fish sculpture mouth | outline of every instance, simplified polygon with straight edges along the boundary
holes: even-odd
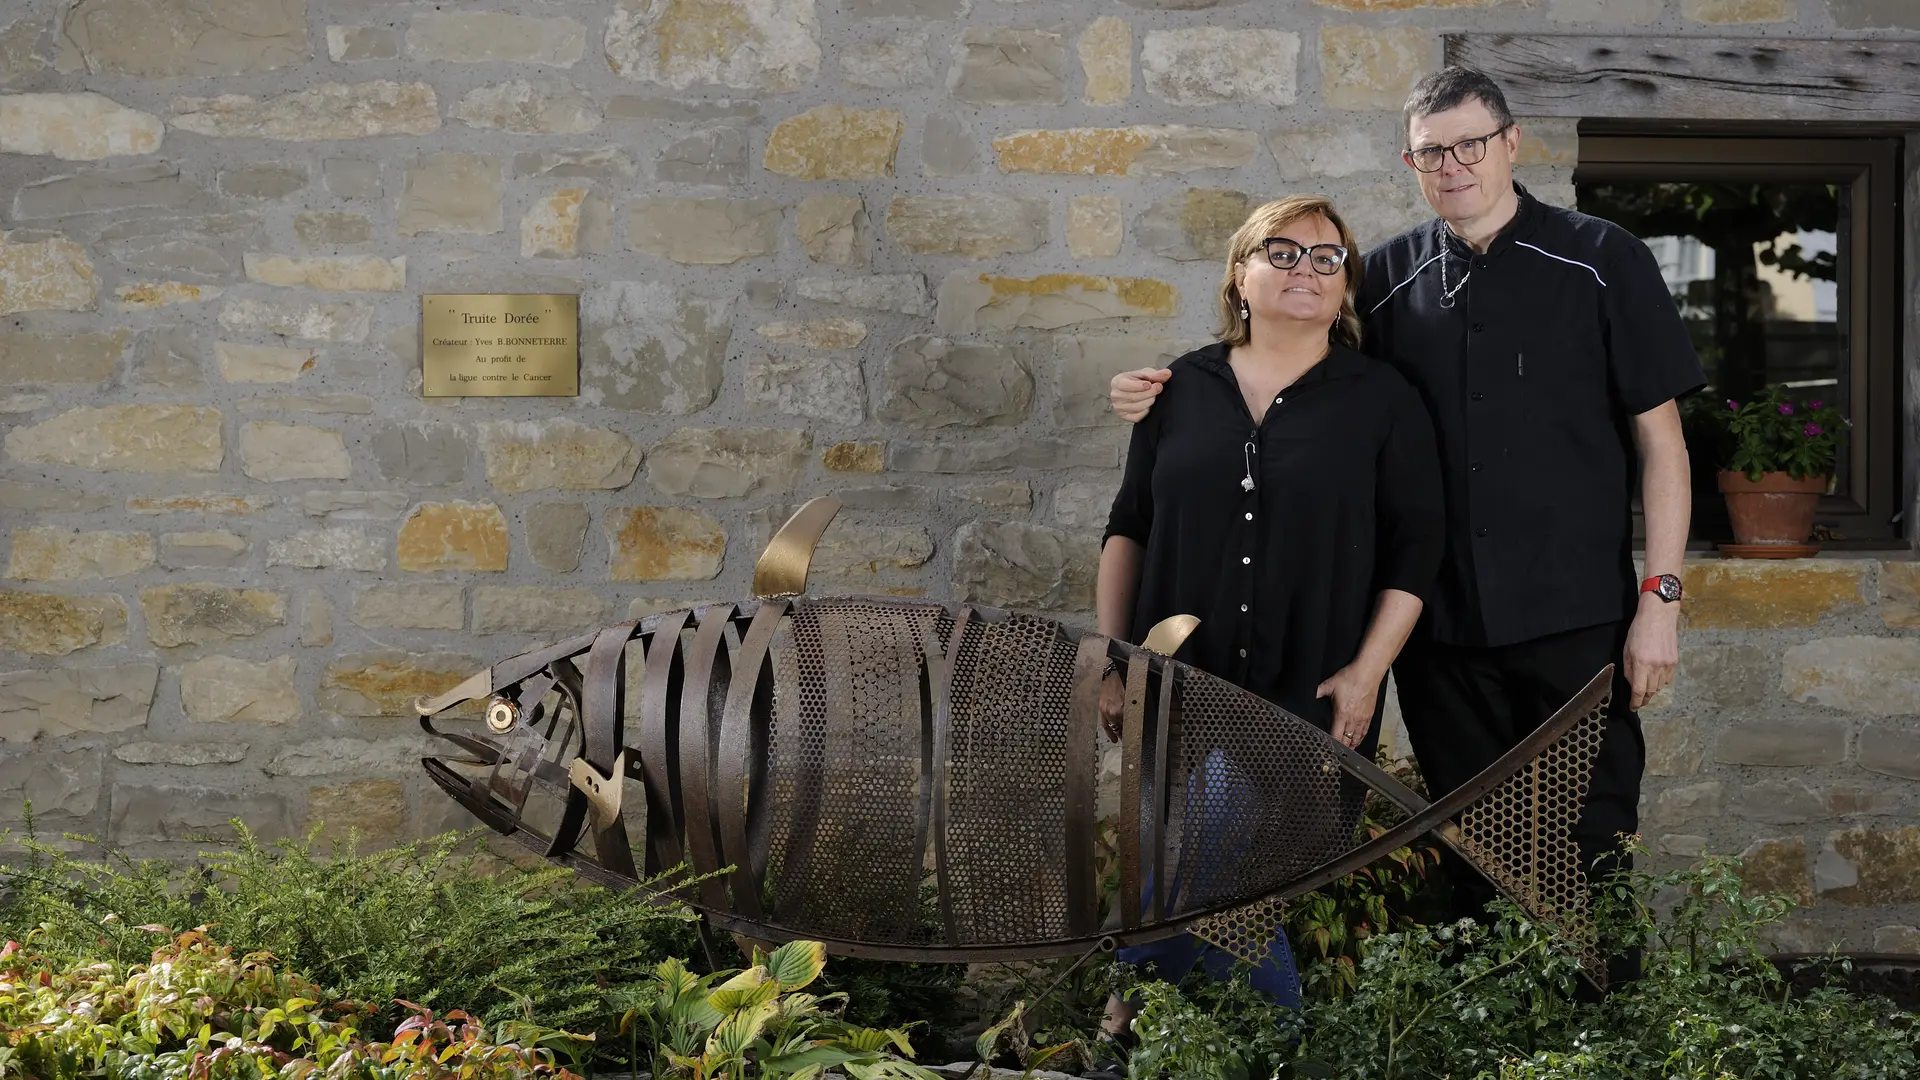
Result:
[[[839,507],[831,498],[809,502],[773,537],[755,572],[755,597],[627,621],[508,658],[415,705],[423,727],[460,753],[422,759],[429,777],[491,829],[597,883],[631,890],[679,867],[691,872],[641,900],[689,904],[716,927],[765,942],[812,938],[844,956],[969,962],[1062,956],[1192,933],[1257,964],[1288,899],[1334,882],[1430,832],[1525,910],[1580,944],[1589,978],[1604,983],[1572,828],[1579,814],[1612,685],[1611,665],[1523,742],[1462,787],[1429,802],[1307,721],[1173,657],[1196,621],[1178,616],[1135,646],[1044,618],[965,603],[805,593],[811,550]],[[1109,669],[1124,678],[1117,806],[1101,807],[1099,696]],[[1406,815],[1375,838],[1355,842],[1363,801],[1373,792]]]

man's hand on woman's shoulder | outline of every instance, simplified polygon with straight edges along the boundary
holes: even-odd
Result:
[[[1145,417],[1171,374],[1171,368],[1144,368],[1115,375],[1110,382],[1109,400],[1115,414],[1130,423],[1137,423]]]

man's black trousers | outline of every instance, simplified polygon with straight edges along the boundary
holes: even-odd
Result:
[[[1612,858],[1596,872],[1595,859],[1621,850],[1618,834],[1638,832],[1638,801],[1644,767],[1644,742],[1621,661],[1628,623],[1621,622],[1580,629],[1500,647],[1464,647],[1437,643],[1417,631],[1393,666],[1394,679],[1410,742],[1431,796],[1436,798],[1468,781],[1548,719],[1609,663],[1617,665],[1601,749],[1594,763],[1587,800],[1573,833],[1591,884],[1598,886],[1618,863]],[[1454,894],[1452,916],[1484,919],[1483,907],[1496,893],[1491,883],[1449,854],[1445,859]]]

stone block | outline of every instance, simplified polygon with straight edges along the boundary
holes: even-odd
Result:
[[[750,355],[743,392],[748,409],[759,414],[805,417],[843,426],[858,425],[865,417],[866,389],[859,357],[853,355],[829,354],[795,358],[767,355]]]
[[[607,103],[606,116],[611,119],[661,121],[673,123],[703,123],[736,121],[749,122],[760,118],[761,106],[757,101],[731,98],[669,98],[646,95],[616,95]]]
[[[616,75],[682,90],[695,86],[719,86],[743,91],[785,93],[797,90],[811,82],[819,71],[821,52],[814,0],[710,0],[699,5],[657,4],[647,0],[620,0],[606,24],[604,41],[607,62]]]
[[[356,343],[365,341],[371,329],[371,311],[367,307],[348,301],[267,300],[251,298],[242,298],[226,302],[218,318],[219,326],[236,333],[262,333],[306,341]]]
[[[1833,787],[1828,793],[1827,811],[1830,816],[1842,817],[1886,814],[1894,808],[1895,801],[1887,792],[1860,785],[1844,784]]]
[[[1792,699],[1868,715],[1887,716],[1920,712],[1920,639],[1852,636],[1812,640],[1790,647],[1783,657],[1780,687]]]
[[[604,515],[603,524],[611,551],[611,579],[615,581],[695,581],[716,578],[723,565],[727,537],[719,522],[699,511],[663,506],[614,507]]]
[[[182,705],[189,719],[197,723],[247,723],[283,725],[297,721],[303,712],[295,681],[298,666],[292,656],[283,656],[260,663],[235,657],[214,655],[189,662],[180,669]]]
[[[1138,244],[1157,254],[1180,261],[1224,261],[1231,238],[1245,220],[1253,204],[1247,193],[1228,189],[1190,188],[1185,191],[1159,200],[1149,206],[1135,221],[1134,228]]]
[[[1113,502],[1118,493],[1119,479],[1116,477],[1108,481],[1071,481],[1060,485],[1053,494],[1052,520],[1055,525],[1065,529],[1080,531],[1102,531],[1107,523]]]
[[[0,315],[46,310],[69,311],[93,311],[99,282],[85,251],[81,246],[62,236],[52,236],[36,241],[15,241],[12,233],[0,232]]]
[[[1908,561],[1882,561],[1879,565],[1880,612],[1885,625],[1893,629],[1920,629],[1920,562]]]
[[[783,493],[792,491],[811,454],[811,437],[804,431],[788,429],[730,429],[680,428],[649,449],[646,458],[648,479],[655,489],[669,495],[691,495],[698,498],[728,498],[760,493]]]
[[[727,300],[693,297],[658,282],[617,282],[584,290],[580,314],[583,327],[582,403],[682,416],[703,410],[714,401],[721,384],[730,336],[731,303]]]
[[[777,253],[779,246],[779,226],[784,207],[774,200],[755,198],[641,196],[629,205],[626,220],[628,242],[636,250],[690,265],[723,265]]]
[[[1742,867],[1741,874],[1747,894],[1764,893],[1788,897],[1801,906],[1811,905],[1813,899],[1805,841],[1798,837],[1757,840],[1741,853]]]
[[[178,167],[164,161],[121,168],[98,168],[75,174],[55,176],[23,185],[13,197],[14,218],[19,221],[62,218],[139,209],[146,210],[178,209],[203,200],[206,193],[200,185],[182,178]],[[230,176],[225,171],[221,177],[223,184]]]
[[[1687,834],[1662,834],[1657,841],[1654,849],[1660,854],[1688,858],[1698,858],[1706,854],[1708,842],[1706,837]]]
[[[891,240],[912,254],[955,254],[977,259],[1034,251],[1047,241],[1049,209],[1046,199],[990,193],[956,195],[896,196],[889,204],[884,225]]]
[[[1845,761],[1851,725],[1844,720],[1808,719],[1751,720],[1731,724],[1719,733],[1714,759],[1721,763],[1786,767],[1839,764]]]
[[[1132,95],[1132,26],[1123,19],[1112,16],[1097,17],[1076,39],[1075,45],[1084,76],[1083,102],[1090,105],[1109,106],[1124,104]]]
[[[237,638],[255,636],[285,623],[285,598],[277,593],[210,584],[184,583],[144,588],[139,595],[149,638],[157,647],[170,648],[188,645],[213,645]]]
[[[431,737],[412,735],[404,737],[381,739],[329,738],[309,739],[286,747],[275,754],[261,769],[267,776],[305,778],[345,774],[362,775],[410,771],[417,766],[419,757],[426,753],[442,753],[445,744]]]
[[[243,472],[252,479],[271,482],[301,479],[348,479],[351,474],[351,461],[339,430],[249,420],[240,430],[239,447]]]
[[[912,31],[881,40],[853,42],[841,49],[838,56],[844,85],[852,88],[894,91],[932,85],[935,76],[928,50],[930,35],[924,31]]]
[[[291,256],[248,253],[243,261],[248,280],[269,285],[331,291],[400,292],[406,287],[406,257],[382,258],[375,256]]]
[[[301,162],[258,162],[219,171],[217,181],[219,192],[229,197],[269,200],[280,199],[298,192],[308,186],[309,176],[306,165]]]
[[[1873,934],[1873,951],[1882,954],[1920,954],[1920,927],[1908,925],[1890,925],[1876,928]]]
[[[456,654],[408,653],[395,649],[339,656],[327,666],[314,702],[318,708],[351,717],[414,717],[413,702],[420,697],[441,694],[475,673],[483,664],[470,657]],[[458,713],[477,714],[471,702]]]
[[[6,571],[7,578],[29,581],[63,581],[117,577],[137,573],[151,567],[155,560],[155,545],[151,534],[108,531],[85,532],[54,526],[31,526],[13,530],[11,549]]]
[[[268,842],[294,835],[293,815],[284,795],[271,791],[244,793],[192,785],[119,783],[111,789],[109,837],[119,845],[153,842],[227,843],[234,837],[230,821],[240,819],[257,838]]]
[[[1202,170],[1240,168],[1251,162],[1261,143],[1257,134],[1239,129],[1163,125],[1120,128],[1089,128],[1019,131],[993,141],[1002,173],[1025,173],[1148,177],[1178,175]]]
[[[174,99],[172,125],[181,130],[219,138],[258,138],[291,142],[348,140],[396,135],[425,135],[440,128],[439,106],[433,87],[423,82],[399,83],[385,79],[360,83],[325,83],[267,98],[228,93],[214,98],[181,97]]]
[[[1645,767],[1648,775],[1667,777],[1691,776],[1699,772],[1705,753],[1705,736],[1694,721],[1684,719],[1666,720],[1647,719],[1643,716],[1641,723],[1645,745]]]
[[[1397,26],[1376,27],[1346,24],[1330,24],[1320,27],[1320,65],[1322,77],[1322,99],[1335,109],[1399,111],[1414,83],[1435,67],[1435,41],[1431,32],[1421,27]]]
[[[525,513],[526,536],[529,553],[537,566],[550,571],[562,573],[574,571],[580,563],[585,535],[590,523],[590,512],[583,504],[569,502],[539,503]]]
[[[399,39],[392,30],[384,27],[328,25],[326,31],[329,58],[335,62],[354,63],[397,59],[399,55]]]
[[[323,162],[322,171],[327,190],[342,199],[379,199],[384,193],[383,168],[381,162],[349,158],[329,158]]]
[[[124,312],[151,310],[183,303],[198,303],[218,298],[223,292],[221,288],[178,282],[157,282],[153,283],[131,283],[120,286],[114,292],[119,309]]]
[[[1089,438],[1083,432],[1079,438],[1023,438],[1011,435],[979,435],[957,442],[904,439],[892,443],[888,463],[895,471],[941,473],[973,473],[1014,469],[1045,470],[1064,468],[1116,468],[1119,464],[1121,443]]]
[[[107,508],[116,502],[116,498],[96,492],[77,491],[68,486],[7,480],[0,480],[0,510],[18,511],[90,512]]]
[[[94,645],[115,645],[125,640],[127,619],[125,603],[116,595],[55,595],[0,589],[0,650],[57,657]]]
[[[235,568],[245,565],[251,547],[245,538],[225,530],[166,533],[160,537],[158,559],[160,565],[168,569]]]
[[[1066,52],[1062,34],[1051,30],[995,27],[970,27],[963,30],[946,83],[953,99],[975,105],[1061,105],[1066,103]]]
[[[289,536],[269,539],[266,563],[269,568],[283,566],[310,569],[324,569],[367,572],[384,571],[388,564],[388,549],[385,539],[354,528],[329,528],[318,530],[301,530]]]
[[[258,214],[246,212],[192,217],[134,215],[118,220],[101,231],[99,248],[130,270],[158,272],[175,278],[224,279],[238,274],[243,251],[265,242],[264,222]],[[165,327],[155,329],[163,333],[185,328]]]
[[[954,343],[943,338],[915,335],[900,342],[892,351],[886,369],[884,397],[876,412],[878,419],[915,428],[932,429],[956,426],[1006,426],[1020,423],[1028,416],[1033,394],[1032,361],[1025,347]]]
[[[923,276],[916,273],[902,274],[875,274],[852,278],[801,277],[793,283],[794,294],[801,299],[859,309],[911,315],[926,315],[933,311],[934,306]]]
[[[1865,562],[1729,560],[1689,563],[1683,574],[1687,600],[1682,621],[1686,629],[1721,629],[1752,630],[1809,627],[1830,616],[1842,614],[1864,605]]]
[[[502,207],[505,187],[502,160],[489,156],[449,152],[425,155],[407,169],[396,231],[405,237],[424,233],[489,234],[503,231]]]
[[[796,234],[811,261],[832,265],[849,266],[866,266],[870,259],[869,220],[862,197],[855,195],[814,195],[801,200],[796,212]]]
[[[156,115],[126,107],[96,92],[11,94],[0,99],[0,153],[49,156],[62,160],[77,161],[149,154],[158,151],[166,129]]]
[[[309,589],[302,595],[298,628],[298,640],[302,646],[312,648],[325,647],[333,643],[333,606],[326,594],[316,589]]]
[[[461,630],[465,623],[465,590],[459,585],[382,585],[358,588],[354,594],[349,617],[358,627],[373,628]]]
[[[1798,779],[1763,778],[1735,788],[1729,808],[1736,816],[1774,824],[1798,824],[1826,817],[1828,801],[1824,794]]]
[[[1848,906],[1866,907],[1920,902],[1920,827],[1904,826],[1886,830],[1854,829],[1831,832],[1822,851],[1822,861],[1833,866],[1821,891],[1822,897]]]
[[[464,63],[506,62],[569,68],[585,55],[586,26],[571,18],[478,11],[438,11],[415,14],[406,32],[406,46],[413,60]]]
[[[412,484],[436,486],[458,484],[464,482],[470,443],[465,434],[455,425],[421,422],[387,424],[377,429],[371,441],[373,455],[382,475],[388,479]]]
[[[1387,147],[1378,145],[1365,129],[1357,127],[1279,130],[1269,133],[1266,138],[1267,145],[1278,165],[1282,179],[1291,182],[1320,177],[1339,178],[1366,172],[1379,171],[1390,167],[1393,155]]]
[[[1684,17],[1690,21],[1713,25],[1789,22],[1796,18],[1795,0],[1681,0],[1681,10]]]
[[[396,546],[399,568],[410,572],[459,571],[504,572],[508,566],[508,536],[506,519],[496,504],[456,501],[422,503],[408,515],[400,530]]]
[[[68,8],[60,24],[59,43],[64,53],[76,56],[91,74],[157,78],[201,78],[253,74],[295,66],[311,58],[304,0],[81,0]]]
[[[21,18],[0,28],[0,86],[25,81],[45,70],[48,64],[37,52],[43,29],[43,21],[35,18]]]
[[[410,819],[404,785],[397,780],[359,780],[335,786],[315,786],[308,790],[306,828],[319,827],[318,842],[323,845],[347,843],[352,838],[358,850],[381,847],[401,840]]]
[[[4,444],[7,457],[17,462],[72,466],[91,470],[149,473],[217,472],[223,457],[220,413],[216,408],[184,405],[113,405],[69,410],[37,424],[16,426],[6,433]]]
[[[1774,665],[1767,651],[1754,645],[1688,645],[1681,653],[1678,690],[1690,699],[1718,707],[1735,707],[1759,704],[1767,698]]]
[[[70,334],[45,334],[26,332],[0,332],[0,383],[101,383],[115,375],[130,336],[124,328],[106,331]]]
[[[1290,106],[1298,99],[1297,76],[1301,41],[1298,34],[1281,30],[1204,26],[1150,31],[1145,35],[1140,58],[1143,81],[1148,94],[1174,105],[1205,106],[1232,103]]]
[[[1920,781],[1920,729],[1909,722],[1879,720],[1868,724],[1860,733],[1857,757],[1862,768],[1879,774]]]
[[[1612,26],[1640,25],[1656,21],[1663,15],[1667,0],[1549,0],[1548,14],[1551,19],[1565,23],[1587,23]]]
[[[921,158],[923,174],[930,177],[945,177],[965,175],[975,171],[978,160],[978,150],[969,124],[962,118],[947,114],[936,114],[927,117],[922,128]]]
[[[802,180],[858,180],[890,178],[903,129],[903,115],[894,109],[852,109],[837,105],[822,105],[776,123],[766,141],[762,163],[768,171]]]
[[[805,321],[780,321],[764,324],[753,328],[756,335],[772,344],[812,350],[840,350],[853,349],[866,339],[868,332],[866,325],[859,320],[841,317]]]
[[[1124,237],[1124,225],[1121,197],[1106,195],[1082,195],[1070,197],[1067,237],[1069,252],[1075,259],[1097,259],[1112,258],[1119,253]]]
[[[1714,819],[1720,816],[1723,790],[1721,783],[1716,780],[1667,788],[1654,795],[1646,818],[1651,825],[1674,826],[1698,819]]]
[[[114,748],[113,755],[117,760],[134,765],[149,764],[193,767],[218,764],[230,764],[244,760],[249,750],[249,744],[223,739],[218,741],[169,743],[147,742],[124,744]]]
[[[304,514],[333,521],[386,521],[397,520],[409,506],[411,499],[406,493],[394,491],[319,490],[306,492],[295,503]]]
[[[521,221],[521,254],[523,258],[541,257],[567,259],[579,254],[582,210],[589,191],[585,188],[567,188],[535,200]]]
[[[0,672],[0,742],[30,742],[36,739],[88,733],[111,734],[146,726],[158,679],[159,667],[149,663],[131,663],[101,667],[73,667]],[[16,625],[0,631],[0,635],[17,639],[28,631]],[[0,592],[0,612],[10,607],[6,594]],[[120,616],[124,626],[124,607]]]
[[[531,135],[578,134],[593,131],[601,123],[601,114],[592,97],[570,83],[549,80],[541,81],[516,80],[477,88],[463,95],[451,114],[470,127]]]
[[[484,422],[480,428],[480,448],[486,467],[488,482],[498,491],[511,494],[550,489],[574,491],[619,489],[632,482],[640,461],[640,453],[629,437],[609,429],[587,425],[563,416],[540,420]]]
[[[674,141],[662,149],[654,162],[654,174],[657,179],[675,183],[730,185],[745,182],[748,168],[747,140],[739,126],[729,124],[696,132]]]
[[[638,168],[632,156],[620,146],[606,146],[590,149],[574,150],[530,151],[515,154],[514,175],[521,178],[546,177],[561,179],[631,179],[638,175]],[[736,130],[735,134],[740,150],[740,165],[745,165],[745,143]],[[675,179],[662,174],[661,179]]]
[[[844,473],[879,473],[884,471],[886,447],[882,442],[842,442],[829,447],[822,455],[823,466],[830,471]]]
[[[957,270],[948,273],[937,292],[936,326],[950,334],[968,334],[1028,327],[1048,330],[1114,318],[1173,317],[1178,307],[1178,292],[1172,284],[1157,279],[1066,273],[1024,278]]]
[[[1047,527],[1018,522],[975,521],[964,525],[954,534],[953,595],[967,601],[1008,608],[1079,612],[1092,608],[1094,571],[1098,561],[1098,543],[1086,537]]]
[[[549,634],[563,636],[599,628],[611,615],[611,603],[596,590],[584,588],[517,587],[481,586],[474,590],[472,630],[477,633]]]
[[[276,500],[267,496],[242,495],[214,492],[170,496],[140,495],[129,497],[126,504],[127,512],[135,514],[186,514],[228,516],[250,516],[259,514],[276,505]]]
[[[1901,0],[1828,0],[1828,8],[1836,24],[1844,29],[1920,29],[1920,10]]]

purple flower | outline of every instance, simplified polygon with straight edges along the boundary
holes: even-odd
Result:
[[[1794,409],[1792,405],[1788,403],[1781,403],[1778,407],[1779,414],[1783,416],[1790,416],[1794,415]]]
[[[1817,410],[1824,407],[1824,402],[1820,400],[1815,400],[1807,402],[1806,407],[1813,410]]]
[[[1807,423],[1803,429],[1803,434],[1809,438],[1822,434],[1823,430],[1821,426],[1815,423]]]
[[[1740,407],[1739,403],[1732,399],[1726,399],[1726,405],[1730,411],[1737,411]]]

